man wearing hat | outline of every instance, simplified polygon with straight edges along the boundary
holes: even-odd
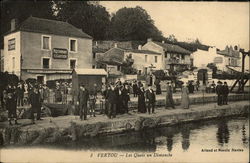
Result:
[[[41,96],[38,89],[38,86],[36,86],[32,89],[34,90],[32,91],[29,98],[31,106],[31,114],[30,118],[32,122],[32,124],[35,124],[34,117],[34,112],[37,112],[37,116],[36,119],[38,120],[42,120],[40,116],[41,116],[41,112],[42,102]]]
[[[84,115],[84,120],[88,119],[87,118],[87,103],[89,99],[89,94],[87,89],[86,89],[84,84],[81,84],[80,87],[80,89],[78,93],[78,101],[80,114],[80,118],[82,121]]]
[[[123,106],[125,110],[125,113],[128,113],[128,101],[130,101],[129,90],[128,84],[125,84],[123,89],[122,90],[122,96]]]
[[[16,101],[15,97],[14,90],[13,90],[10,88],[9,88],[5,91],[7,91],[6,106],[7,111],[8,109],[8,117],[9,125],[13,125],[12,124],[11,120],[13,117],[16,125],[18,124],[17,120],[16,107]]]
[[[223,88],[222,83],[223,82],[219,81],[217,83],[216,89],[217,99],[217,103],[219,106],[222,105],[223,95]]]
[[[152,108],[152,113],[156,113],[154,111],[156,99],[155,94],[153,90],[151,85],[149,85],[148,90],[146,92],[146,97],[148,104],[148,113],[150,114]]]
[[[224,85],[222,86],[223,88],[223,100],[222,104],[225,105],[229,104],[228,103],[228,99],[229,89],[227,83],[228,82],[224,82]]]
[[[107,93],[106,97],[108,102],[108,117],[109,119],[117,117],[116,116],[116,111],[117,107],[118,95],[119,95],[117,89],[115,89],[114,83],[111,83],[110,88],[112,88],[108,90]]]
[[[166,93],[166,101],[165,108],[166,110],[168,106],[170,106],[174,109],[175,108],[173,98],[173,89],[170,83],[171,82],[167,82]]]

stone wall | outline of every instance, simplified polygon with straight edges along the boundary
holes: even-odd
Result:
[[[128,131],[133,130],[138,131],[143,130],[149,128],[153,128],[166,125],[172,125],[185,122],[203,120],[212,118],[216,118],[230,116],[249,114],[249,105],[248,101],[243,101],[231,104],[218,107],[215,105],[209,105],[197,107],[194,109],[180,109],[175,113],[162,110],[161,112],[157,110],[158,114],[154,114],[150,116],[146,116],[145,114],[141,114],[133,116],[129,116],[110,120],[100,121],[71,121],[73,120],[68,121],[64,120],[63,122],[59,121],[57,124],[51,121],[49,124],[28,126],[21,126],[7,127],[0,130],[0,145],[9,145],[13,144],[20,145],[34,144],[55,143],[65,141],[75,141],[87,136],[87,137],[91,137],[104,134],[109,134],[120,133],[124,131]]]

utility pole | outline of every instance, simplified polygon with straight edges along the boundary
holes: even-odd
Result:
[[[244,49],[240,49],[240,51],[242,54],[242,65],[241,80],[239,81],[239,85],[238,92],[244,92],[244,86],[247,81],[244,81],[244,78],[245,74],[244,76],[245,64],[245,58],[248,54],[249,57],[250,53],[250,50],[247,52],[246,53]],[[248,78],[247,79],[248,81]]]

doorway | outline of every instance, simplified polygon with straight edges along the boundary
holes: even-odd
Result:
[[[37,82],[40,84],[44,84],[44,76],[37,76]]]
[[[199,71],[198,69],[197,79],[200,81],[202,81],[202,84],[205,85],[206,85],[208,78],[208,76],[207,69],[200,69]]]

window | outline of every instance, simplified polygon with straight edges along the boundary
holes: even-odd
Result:
[[[51,48],[51,36],[44,36],[43,34],[42,39],[42,49],[45,50],[50,50]]]
[[[156,55],[155,57],[155,63],[157,63],[157,61],[158,57]]]
[[[147,62],[147,55],[145,55],[145,62]]]
[[[69,51],[72,52],[77,52],[77,40],[75,39],[69,39]]]
[[[93,59],[97,58],[96,57],[96,53],[93,52]]]
[[[12,70],[14,73],[15,67],[15,57],[12,57]]]
[[[185,59],[184,54],[181,54],[181,59],[184,60]]]
[[[15,38],[8,40],[8,51],[15,50]]]
[[[48,58],[43,58],[42,61],[42,67],[45,68],[49,68],[50,66],[50,59]]]
[[[70,59],[70,69],[75,69],[76,67],[76,59]]]

